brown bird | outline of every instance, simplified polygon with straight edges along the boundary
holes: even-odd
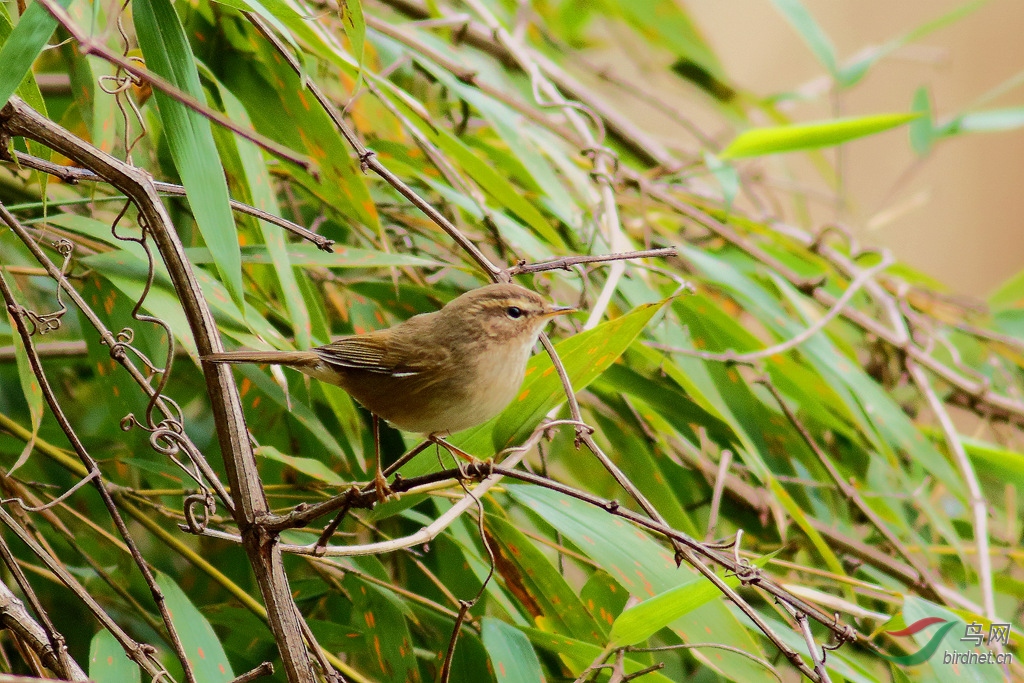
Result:
[[[329,344],[306,351],[240,351],[210,354],[202,359],[214,363],[265,363],[289,366],[322,381],[340,386],[374,415],[400,429],[437,438],[481,424],[502,411],[516,396],[523,381],[527,361],[548,319],[576,309],[552,305],[540,295],[519,285],[499,283],[472,290],[453,300],[438,311],[415,316],[388,329],[342,338]],[[389,490],[380,465],[378,439],[374,438],[377,453],[375,483],[380,498]]]

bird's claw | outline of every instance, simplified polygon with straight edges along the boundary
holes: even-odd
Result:
[[[391,488],[382,473],[378,470],[375,476],[373,483],[376,492],[378,503],[385,503],[389,497],[397,495]]]

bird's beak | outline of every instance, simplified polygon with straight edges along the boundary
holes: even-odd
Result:
[[[568,306],[552,306],[547,308],[543,314],[544,317],[554,317],[560,315],[574,312],[578,310],[576,307]]]

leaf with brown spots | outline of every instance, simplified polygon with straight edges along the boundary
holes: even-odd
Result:
[[[603,647],[570,638],[531,628],[523,628],[523,632],[535,646],[560,655],[563,661],[576,676],[580,673],[601,655]],[[643,654],[630,654],[623,658],[623,668],[625,673],[630,674],[650,666],[650,661],[642,661],[638,659]],[[656,670],[644,675],[642,680],[648,683],[675,683],[669,678]],[[761,680],[757,678],[741,679],[742,680]]]
[[[105,629],[100,629],[92,639],[90,647],[88,672],[89,678],[97,683],[139,683],[141,679],[141,673],[138,665],[126,657],[124,649],[112,634]]]
[[[157,572],[156,581],[165,597],[167,606],[187,657],[194,670],[197,680],[209,683],[227,682],[233,680],[234,675],[220,641],[207,620],[192,603],[182,589],[169,576]]]
[[[496,570],[503,579],[507,589],[525,606],[529,608],[534,619],[542,615],[550,629],[589,642],[598,642],[604,638],[604,631],[588,612],[579,598],[563,577],[531,540],[510,523],[490,514],[486,520],[489,542],[496,551]]]
[[[495,618],[486,617],[482,618],[482,639],[489,656],[497,683],[542,683],[544,679],[539,660],[528,640],[519,630]]]

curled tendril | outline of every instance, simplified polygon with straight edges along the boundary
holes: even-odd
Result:
[[[21,314],[33,325],[29,335],[45,335],[61,328],[62,318],[66,313],[68,309],[62,297],[63,288],[59,283],[56,289],[56,298],[60,308],[52,313],[41,314],[21,306]],[[64,258],[60,271],[62,280],[66,278],[73,253],[74,247],[72,242],[63,238],[52,243],[53,248]]]
[[[44,335],[57,330],[61,327],[61,318],[65,314],[67,309],[63,307],[61,310],[51,313],[41,315],[25,307],[21,307],[20,312],[31,324],[30,335]]]
[[[163,373],[165,369],[159,367],[145,354],[139,349],[132,344],[134,337],[134,330],[129,327],[125,327],[115,335],[115,341],[110,348],[110,356],[115,360],[119,361],[123,360],[129,351],[143,363],[149,370],[155,374]],[[100,341],[105,344],[105,339]]]
[[[212,495],[204,479],[199,462],[202,456],[195,450],[194,446],[184,433],[183,422],[178,419],[167,418],[152,426],[148,426],[139,421],[132,412],[121,419],[120,426],[123,431],[129,431],[136,426],[149,433],[150,446],[157,452],[166,456],[196,483],[201,489],[205,495]],[[183,451],[188,459],[188,465],[176,456]],[[180,414],[180,407],[175,403],[171,402],[175,410]]]
[[[154,429],[153,413],[158,403],[167,399],[162,394],[169,379],[174,357],[174,334],[167,322],[159,318],[141,312],[153,284],[155,273],[155,261],[148,239],[149,229],[142,214],[137,219],[141,234],[140,238],[118,233],[118,226],[130,206],[130,202],[126,202],[111,224],[111,234],[119,240],[132,242],[141,246],[145,252],[148,269],[143,290],[133,307],[131,315],[134,320],[159,326],[163,331],[167,340],[167,352],[164,367],[160,369],[142,353],[130,344],[131,338],[126,341],[121,338],[123,334],[135,335],[129,328],[125,328],[118,335],[118,342],[111,347],[111,355],[116,359],[127,350],[131,350],[150,370],[160,376],[154,391],[151,395],[145,411],[147,424]]]
[[[602,177],[610,182],[613,180],[613,176],[618,173],[620,166],[620,160],[618,154],[613,150],[605,146],[597,145],[580,150],[581,154],[596,164],[597,160],[602,157],[608,159],[611,163],[612,168],[610,173],[606,173],[600,174],[596,171],[591,171],[591,178]]]
[[[191,494],[185,497],[183,507],[183,512],[186,522],[187,531],[195,535],[199,535],[205,532],[208,525],[209,519],[216,511],[216,502],[209,490],[202,493]],[[197,518],[194,509],[197,504],[202,504],[201,512]]]
[[[178,454],[182,449],[182,444],[181,439],[182,433],[182,425],[176,421],[168,420],[163,420],[150,433],[150,442],[153,449],[162,454],[172,457]]]
[[[131,153],[134,147],[147,133],[145,122],[134,100],[130,95],[129,90],[132,86],[142,87],[143,81],[133,74],[125,72],[119,67],[116,75],[103,75],[98,78],[98,85],[103,92],[114,96],[116,105],[121,113],[124,126],[123,142],[125,147],[125,162],[132,166]],[[137,56],[128,56],[128,48],[129,42],[123,27],[120,13],[117,19],[118,29],[125,47],[121,55],[130,61],[141,65],[145,62]],[[141,129],[139,135],[131,140],[131,121],[125,106],[126,101]]]
[[[125,71],[122,75],[101,75],[98,79],[98,83],[103,92],[110,95],[115,95],[120,94],[126,91],[133,85],[137,87],[141,87],[143,83],[140,77]],[[140,65],[144,65],[144,61],[140,58],[136,56],[128,56],[128,60]],[[106,87],[108,83],[113,84],[113,87]]]

